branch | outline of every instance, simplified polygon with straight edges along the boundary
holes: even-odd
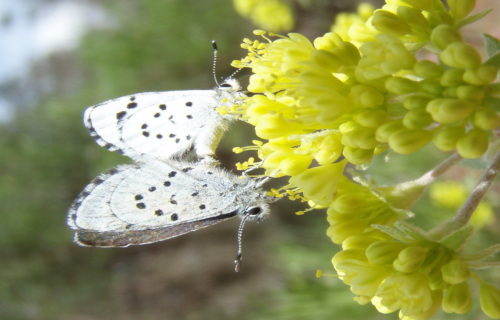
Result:
[[[452,220],[457,226],[463,226],[467,224],[471,217],[473,213],[495,179],[500,169],[500,151],[494,158],[491,165],[487,169],[484,174],[475,187],[462,207]]]

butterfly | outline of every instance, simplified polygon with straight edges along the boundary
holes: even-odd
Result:
[[[102,247],[121,247],[146,244],[168,239],[212,225],[236,216],[242,217],[238,233],[238,251],[235,268],[237,272],[241,263],[241,236],[244,224],[248,219],[261,221],[269,216],[269,203],[275,201],[261,189],[262,181],[245,177],[241,178],[218,167],[218,161],[213,158],[217,146],[231,119],[218,114],[216,108],[230,105],[242,97],[235,82],[229,82],[227,86],[220,86],[213,90],[176,91],[141,93],[110,100],[90,107],[84,112],[84,124],[98,144],[112,151],[116,151],[133,159],[135,163],[128,165],[121,165],[102,174],[89,183],[72,204],[68,213],[68,224],[75,232],[75,242],[80,245]],[[187,155],[193,148],[195,155],[194,159]]]
[[[193,147],[198,158],[203,158],[214,155],[216,147],[233,118],[229,116],[223,116],[217,112],[216,107],[230,107],[244,96],[237,81],[230,79],[213,90],[197,90],[154,92],[144,92],[117,98],[89,107],[84,114],[84,123],[90,134],[98,144],[109,150],[118,152],[135,160],[144,155],[162,160],[181,157]]]

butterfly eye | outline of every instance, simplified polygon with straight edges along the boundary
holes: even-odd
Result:
[[[244,212],[248,215],[253,216],[258,215],[263,212],[261,207],[252,207],[250,208],[249,208]]]
[[[223,83],[219,86],[222,88],[233,88],[233,85],[230,83],[224,82],[226,83]]]

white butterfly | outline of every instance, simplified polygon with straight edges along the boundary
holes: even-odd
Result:
[[[168,239],[215,224],[235,216],[252,219],[262,220],[269,215],[268,204],[271,200],[258,188],[256,180],[242,179],[219,168],[214,166],[212,162],[203,162],[188,163],[176,161],[162,161],[148,160],[148,162],[120,166],[95,178],[81,193],[71,206],[68,217],[68,225],[76,231],[75,240],[78,244],[86,246],[113,247],[146,244]]]
[[[89,107],[84,114],[84,123],[90,134],[96,141],[100,145],[111,151],[117,151],[135,160],[144,155],[162,160],[181,156],[193,147],[198,158],[203,158],[214,155],[217,146],[223,134],[227,129],[232,118],[228,116],[222,116],[216,111],[216,107],[230,107],[245,94],[241,93],[239,85],[234,79],[230,79],[213,90],[198,90],[155,92],[147,92],[135,94],[114,99]]]
[[[211,158],[231,118],[220,116],[215,107],[229,106],[243,96],[234,82],[212,90],[180,91],[141,93],[112,100],[90,107],[84,113],[84,123],[97,143],[111,151],[117,151],[135,160],[136,164],[119,166],[95,178],[81,193],[71,206],[68,213],[68,224],[75,232],[75,242],[83,246],[118,247],[151,243],[164,240],[203,228],[235,216],[242,218],[238,232],[238,256],[235,262],[237,272],[241,261],[241,235],[244,223],[250,219],[264,220],[269,214],[268,203],[274,201],[260,189],[261,182],[246,177],[242,179],[217,167],[218,162]],[[191,156],[190,149],[195,151],[195,162],[185,161]]]

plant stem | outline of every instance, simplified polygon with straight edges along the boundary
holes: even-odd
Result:
[[[486,170],[484,174],[475,187],[460,210],[455,216],[452,221],[459,226],[465,226],[470,219],[473,213],[495,179],[500,169],[500,151],[494,158],[491,164]]]
[[[455,153],[437,166],[423,175],[419,178],[413,181],[413,183],[425,186],[427,186],[444,173],[451,167],[463,159],[458,153]]]

